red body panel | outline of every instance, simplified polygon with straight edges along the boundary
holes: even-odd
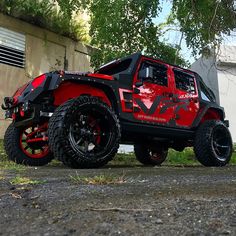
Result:
[[[106,80],[113,80],[115,79],[111,76],[109,75],[94,73],[90,73],[92,74],[89,74],[86,76],[98,78]]]
[[[161,111],[162,107],[169,103],[170,99],[168,96],[163,96],[164,94],[168,94],[169,92],[168,86],[164,89],[160,86],[153,84],[145,82],[141,89],[140,90],[140,94],[134,94],[134,106],[139,107],[139,106],[136,100],[137,99],[141,100],[142,102],[149,111],[153,108],[151,107],[155,105],[155,100],[156,102],[159,96],[160,98],[160,102],[157,106],[154,112],[155,113],[147,114],[146,114],[141,108],[139,112],[135,112],[134,115],[135,119],[140,120],[148,121],[149,122],[166,123],[170,121],[170,120],[173,116],[173,107],[169,107],[166,111],[165,113],[161,113]]]
[[[221,120],[221,115],[217,111],[213,109],[209,109],[201,120],[200,124],[201,123],[202,123],[206,121],[207,120]]]
[[[175,77],[173,71],[174,67],[157,60],[154,60],[144,57],[143,56],[136,71],[133,83],[133,88],[135,88],[135,83],[139,81],[138,74],[141,65],[143,61],[150,61],[156,63],[165,65],[167,68],[168,86],[163,86],[153,83],[144,81],[143,86],[139,87],[140,93],[133,93],[133,106],[141,108],[139,111],[133,113],[134,119],[166,125],[171,121],[174,121],[176,126],[183,127],[191,127],[191,126],[197,115],[199,110],[199,103],[197,87],[196,80],[194,82],[196,91],[194,95],[186,91],[180,90],[176,88],[175,83]],[[123,98],[121,93],[121,99],[122,107],[124,107],[124,103]],[[122,110],[125,112],[130,112],[125,109]],[[190,73],[184,69],[183,72]],[[191,75],[194,77],[194,74]]]
[[[107,104],[110,106],[111,106],[111,102],[110,101],[104,92],[100,89],[93,87],[90,85],[81,84],[77,84],[70,82],[65,82],[61,84],[60,84],[59,88],[54,91],[53,94],[55,100],[54,101],[54,105],[57,106],[58,106],[70,99],[81,96],[82,95],[88,95],[100,98],[102,100]]]
[[[168,109],[164,112],[166,113],[161,113],[161,108],[162,110],[163,106],[170,102],[171,98],[167,95],[171,92],[173,85],[172,80],[169,78],[170,74],[170,68],[167,64],[168,70],[168,87],[162,86],[148,82],[144,82],[143,86],[138,89],[140,89],[140,93],[138,94],[134,94],[133,99],[134,97],[134,106],[139,107],[137,103],[137,99],[142,101],[142,102],[146,107],[149,111],[153,105],[156,99],[159,99],[156,97],[161,97],[160,102],[157,106],[154,113],[150,114],[146,114],[141,108],[139,112],[134,112],[134,118],[138,120],[141,120],[149,122],[162,123],[164,124],[168,122],[173,118],[173,114],[174,108],[172,107],[166,108]],[[139,64],[138,68],[135,74],[134,81],[134,85],[138,80],[138,73],[142,62],[147,60],[155,62],[158,62],[153,60],[143,57]]]
[[[33,88],[37,88],[39,86],[44,82],[46,78],[46,74],[43,74],[39,76],[34,79],[31,83],[33,87]]]
[[[18,101],[18,97],[23,93],[21,92],[25,92],[24,91],[29,84],[31,82],[29,82],[25,84],[16,91],[13,96],[13,102],[14,106]]]
[[[176,103],[176,107],[175,109],[179,106],[186,104],[187,104],[186,107],[187,109],[180,108],[178,112],[176,113],[175,114],[176,125],[178,126],[191,127],[191,126],[197,115],[200,107],[199,102],[197,86],[196,81],[196,78],[194,82],[195,84],[195,93],[193,94],[186,91],[181,90],[176,88],[175,81],[175,79],[173,71],[170,72],[172,73],[171,77],[173,80],[174,86],[173,93],[177,96],[178,102]],[[184,69],[183,72],[186,72]],[[194,74],[191,75],[194,77]],[[186,73],[190,74],[189,72]]]

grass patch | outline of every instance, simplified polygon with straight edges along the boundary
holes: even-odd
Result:
[[[185,148],[184,151],[180,152],[176,151],[172,149],[169,149],[168,154],[167,160],[163,163],[170,165],[200,165],[200,163],[196,160],[195,155],[192,148]]]
[[[5,180],[5,177],[4,176],[0,176],[0,181]]]
[[[185,148],[183,152],[179,152],[175,151],[172,149],[169,150],[167,160],[163,163],[167,164],[180,165],[201,165],[197,160],[195,157],[195,155],[192,148]],[[231,160],[229,164],[234,165],[236,164],[236,145],[234,145]]]
[[[0,161],[5,160],[7,160],[7,156],[4,149],[3,140],[0,140]]]
[[[119,176],[119,177],[111,175],[107,175],[103,174],[104,175],[98,175],[91,177],[79,176],[76,172],[76,175],[71,175],[69,176],[71,181],[74,183],[79,184],[84,184],[99,185],[116,184],[121,184],[126,182],[125,177],[125,175]]]
[[[192,148],[187,148],[182,152],[178,152],[172,149],[169,149],[168,154],[168,156],[166,160],[163,164],[164,165],[199,165],[199,163],[195,158]],[[140,165],[140,162],[137,161],[134,153],[128,153],[130,154],[124,153],[118,153],[115,157],[111,163],[113,165],[126,165],[131,166]]]
[[[117,153],[114,159],[110,162],[108,163],[112,165],[131,166],[139,165],[140,163],[137,161],[135,156],[134,153]]]
[[[231,158],[230,164],[232,164],[236,165],[236,144],[234,147],[234,151]]]
[[[0,169],[9,170],[10,170],[18,172],[22,172],[26,170],[26,166],[21,165],[14,163],[16,162],[5,160],[7,161],[0,161]]]
[[[201,165],[196,159],[192,148],[185,148],[184,151],[180,152],[176,151],[172,149],[169,149],[167,158],[163,165]],[[113,165],[126,165],[131,166],[140,165],[140,164],[136,159],[134,153],[128,153],[130,154],[124,153],[118,153],[114,159],[111,163]],[[230,164],[232,165],[236,165],[236,145],[234,145],[234,150],[231,159]]]
[[[49,163],[47,164],[50,166],[55,167],[59,166],[63,166],[63,163],[60,161],[56,159],[54,159]]]
[[[46,182],[47,181],[37,180],[33,180],[29,178],[25,177],[18,176],[14,177],[14,178],[10,180],[10,183],[13,185],[33,185],[42,184]]]
[[[3,145],[3,140],[0,140],[0,169],[8,170],[12,170],[17,172],[21,172],[26,170],[26,166],[21,165],[17,164],[14,162],[9,160],[5,152]]]
[[[164,165],[200,165],[200,164],[195,158],[195,156],[192,148],[186,148],[183,152],[179,152],[172,150],[174,149],[169,149],[167,160],[162,164]],[[9,161],[3,147],[3,140],[0,140],[0,169],[8,170],[12,170],[18,172],[22,172],[26,170],[27,168],[26,166],[17,164],[15,162]],[[141,165],[136,159],[134,153],[118,153],[115,157],[109,164],[109,165],[118,166],[132,166]],[[236,145],[234,145],[234,149],[230,163],[232,165],[236,165]],[[49,165],[53,166],[57,166],[62,165],[61,162],[57,161],[58,160],[53,160]],[[96,181],[99,182],[99,180]]]

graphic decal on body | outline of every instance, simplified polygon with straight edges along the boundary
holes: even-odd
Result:
[[[189,101],[189,99],[182,99],[180,100],[175,94],[172,99],[173,100],[168,99],[164,96],[157,96],[154,101],[150,108],[148,109],[141,99],[135,99],[136,102],[144,113],[148,115],[153,115],[156,111],[162,102],[162,104],[163,104],[159,112],[159,114],[163,114],[171,107],[175,107],[174,112],[174,114],[176,114],[182,109],[186,111],[188,111]]]

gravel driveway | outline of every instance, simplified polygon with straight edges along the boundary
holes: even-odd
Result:
[[[208,235],[236,235],[236,166],[232,166],[221,168],[187,167],[172,167],[168,166],[153,168],[137,166],[133,167],[123,167],[109,166],[103,169],[81,170],[68,169],[63,166],[47,166],[38,168],[28,168],[20,174],[13,171],[0,171],[0,176],[4,176],[0,182],[0,235],[105,235]],[[91,177],[103,175],[104,176],[112,175],[123,178],[123,183],[98,185],[73,182],[70,176],[79,176]],[[13,185],[9,183],[17,175],[39,180],[39,184]]]

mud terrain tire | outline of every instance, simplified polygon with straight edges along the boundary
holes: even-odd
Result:
[[[95,168],[103,166],[109,162],[114,157],[118,150],[120,138],[120,127],[119,122],[114,112],[109,107],[109,106],[97,98],[93,97],[83,96],[78,98],[69,100],[56,109],[49,122],[49,144],[51,149],[54,153],[55,157],[71,168]]]
[[[35,154],[29,157],[30,153],[26,154],[28,152],[24,152],[21,146],[21,137],[20,139],[22,132],[26,129],[23,127],[16,127],[15,128],[13,124],[10,124],[5,133],[4,140],[4,147],[9,159],[17,163],[18,164],[22,164],[32,166],[42,166],[47,164],[54,158],[52,153],[49,151],[45,152],[40,155],[41,154]]]
[[[194,150],[196,157],[201,164],[205,166],[224,166],[230,161],[232,153],[232,139],[230,133],[228,129],[222,121],[216,120],[208,120],[203,123],[198,129],[196,133],[194,144]]]
[[[163,148],[159,148],[154,151],[155,150],[152,150],[146,146],[141,144],[135,144],[134,146],[134,150],[136,158],[138,161],[145,165],[153,166],[157,165],[161,165],[165,160],[168,154],[168,149]]]

